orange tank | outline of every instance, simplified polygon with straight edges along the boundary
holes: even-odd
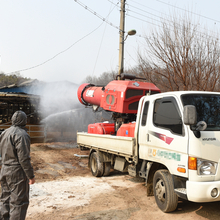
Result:
[[[117,136],[121,136],[134,137],[135,127],[136,123],[131,123],[127,124],[122,124],[120,128],[119,128],[117,132]]]

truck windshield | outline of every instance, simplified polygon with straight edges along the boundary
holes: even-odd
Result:
[[[205,121],[207,124],[206,132],[207,131],[212,131],[214,130],[219,131],[220,129],[220,95],[218,95],[212,94],[214,95],[206,94],[189,94],[185,95],[182,95],[181,97],[183,105],[193,105],[196,107],[197,113],[197,122],[201,121]]]

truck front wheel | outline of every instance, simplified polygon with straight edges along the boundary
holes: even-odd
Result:
[[[174,211],[177,207],[178,202],[178,198],[174,191],[174,189],[172,177],[168,170],[157,170],[154,175],[153,182],[154,196],[157,204],[160,209],[165,213]]]
[[[103,163],[101,163],[98,155],[97,152],[93,152],[91,155],[90,160],[90,164],[92,175],[96,177],[100,177],[102,176],[104,172],[104,168]]]

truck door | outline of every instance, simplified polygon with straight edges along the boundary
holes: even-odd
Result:
[[[145,101],[143,104],[143,106],[140,118],[139,132],[138,136],[139,150],[139,157],[142,159],[147,159],[147,151],[149,144],[149,139],[148,122],[146,121],[150,120],[148,118],[148,113],[150,102],[151,101]]]
[[[145,102],[141,117],[139,133],[139,155],[140,159],[151,160],[166,165],[171,172],[171,173],[179,174],[176,168],[181,167],[187,169],[187,164],[188,134],[186,129],[182,122],[182,118],[180,110],[176,100],[174,97],[166,97],[164,98],[159,98],[155,100]]]

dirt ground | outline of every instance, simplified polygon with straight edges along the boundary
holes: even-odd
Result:
[[[155,219],[172,220],[187,219],[192,220],[206,219],[215,220],[220,219],[220,202],[213,203],[199,204],[186,201],[180,200],[176,211],[172,213],[166,214],[160,211],[157,206],[153,197],[147,197],[144,182],[138,181],[128,175],[113,171],[110,176],[98,178],[93,177],[88,167],[88,158],[82,157],[78,155],[88,156],[88,151],[80,151],[80,149],[74,147],[74,143],[51,143],[49,144],[31,144],[31,157],[36,177],[36,183],[31,185],[30,194],[30,204],[27,215],[27,220],[52,220],[65,220],[69,219],[86,220],[134,220]]]

